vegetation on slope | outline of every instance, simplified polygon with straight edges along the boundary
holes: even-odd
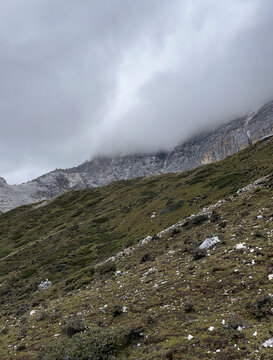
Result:
[[[121,335],[120,346],[114,347],[119,359],[212,359],[270,359],[268,350],[260,348],[260,343],[270,337],[273,304],[269,294],[273,292],[268,276],[272,272],[272,180],[261,188],[238,196],[218,209],[210,219],[204,217],[198,221],[188,221],[182,228],[140,247],[132,254],[118,260],[114,264],[108,263],[94,269],[94,265],[127,246],[135,243],[148,234],[152,235],[180,219],[233,193],[238,189],[272,171],[272,138],[263,141],[223,161],[180,174],[173,174],[114,183],[101,188],[65,194],[42,207],[25,206],[11,211],[0,216],[2,257],[0,261],[1,291],[1,310],[0,329],[2,328],[0,351],[8,359],[35,359],[38,353],[46,358],[41,346],[54,342],[57,348],[63,346],[58,341],[59,337],[66,339],[65,324],[69,319],[79,313],[85,326],[92,328],[96,325],[99,336],[105,336],[104,330],[111,328]],[[208,256],[198,250],[199,244],[211,233],[217,234],[222,240]],[[47,277],[54,285],[44,292],[37,292],[37,285]],[[236,250],[235,245],[242,242],[247,243],[247,249]],[[73,347],[78,338],[76,333],[67,343]],[[119,277],[114,275],[115,269],[124,271]],[[33,316],[28,315],[31,310],[36,310]],[[211,333],[208,329],[211,325],[215,328]],[[194,339],[188,340],[187,335],[192,335]],[[53,354],[50,360],[58,358]],[[256,218],[262,214],[263,219]]]

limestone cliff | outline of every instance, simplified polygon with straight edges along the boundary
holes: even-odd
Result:
[[[100,186],[113,181],[162,173],[177,172],[187,170],[198,166],[202,164],[206,164],[220,160],[235,153],[262,138],[273,134],[273,101],[272,101],[257,111],[247,116],[233,120],[211,131],[192,138],[188,141],[174,148],[174,150],[168,153],[140,154],[133,154],[124,156],[106,157],[99,157],[70,169],[57,169],[27,183],[16,185],[8,185],[4,179],[0,177],[0,211],[4,212],[18,206],[52,198],[61,194],[69,190],[75,190]]]

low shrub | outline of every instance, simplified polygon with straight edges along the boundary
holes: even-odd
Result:
[[[80,333],[86,330],[86,326],[80,316],[72,316],[71,318],[67,320],[67,321],[62,328],[62,332],[70,337],[78,333]]]
[[[246,305],[246,307],[250,314],[257,319],[260,319],[273,315],[272,311],[273,305],[273,301],[272,297],[268,296],[260,296],[255,299],[251,302]]]
[[[99,274],[102,275],[109,273],[112,273],[116,271],[116,265],[115,263],[111,261],[112,262],[107,262],[101,265],[96,269]]]
[[[69,339],[67,339],[51,344],[39,355],[38,360],[64,360],[68,359],[87,360],[103,360],[114,359],[114,356],[125,341],[124,337],[119,329],[109,329],[93,328],[82,334],[78,334]]]
[[[187,302],[184,304],[184,310],[186,313],[190,313],[194,311],[194,307],[193,303]]]
[[[207,255],[207,251],[204,249],[200,249],[199,248],[192,250],[193,261],[194,260],[198,260],[205,257]]]
[[[208,215],[200,215],[188,220],[183,224],[183,227],[187,229],[191,229],[192,227],[197,226],[202,224],[206,221],[208,220]]]
[[[149,261],[153,261],[155,260],[155,256],[153,254],[147,253],[143,255],[140,261],[141,264]]]

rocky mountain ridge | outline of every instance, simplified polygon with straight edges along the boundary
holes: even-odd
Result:
[[[70,169],[57,169],[26,183],[18,185],[8,185],[4,179],[0,177],[0,211],[4,212],[21,205],[37,202],[53,198],[67,191],[101,186],[114,181],[158,174],[184,171],[201,165],[221,160],[243,149],[261,139],[273,133],[273,101],[247,116],[236,119],[220,126],[214,130],[194,137],[178,146],[168,153],[137,154],[109,157],[99,157]]]

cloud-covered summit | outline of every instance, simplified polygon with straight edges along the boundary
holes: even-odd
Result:
[[[273,4],[271,0],[231,0],[223,2],[215,0],[171,0],[128,1],[124,0],[99,1],[45,0],[15,0],[11,2],[1,2],[0,21],[0,125],[0,176],[7,178],[8,182],[22,182],[57,167],[69,167],[80,163],[94,155],[136,151],[151,151],[169,149],[201,128],[225,121],[254,109],[273,97],[273,40]]]

